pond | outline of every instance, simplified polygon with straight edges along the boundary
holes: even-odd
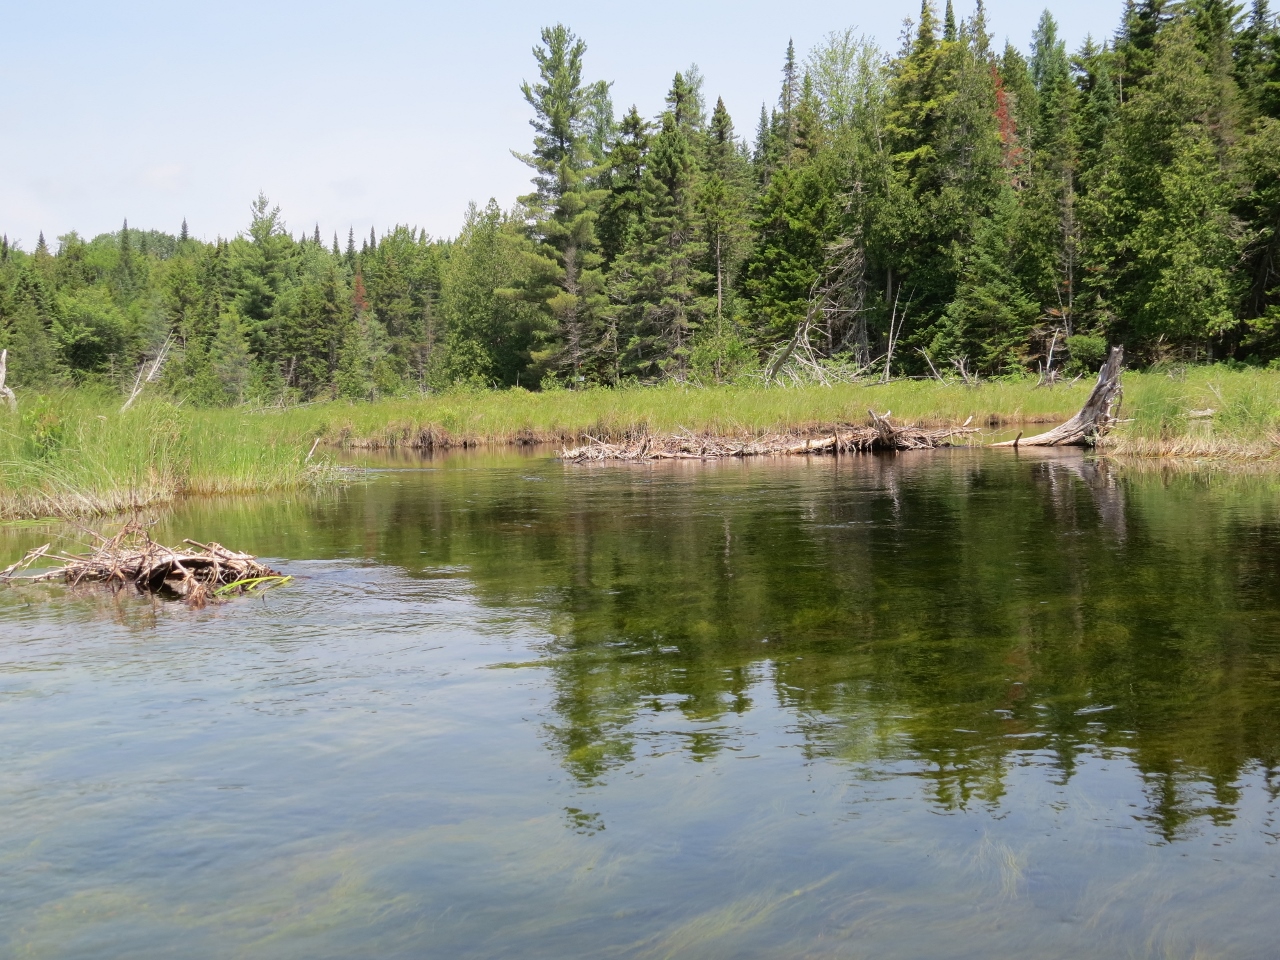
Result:
[[[264,595],[197,611],[136,596],[29,586],[0,592],[0,956],[43,958],[1016,958],[1273,956],[1280,921],[1280,484],[1273,478],[1117,471],[1078,457],[961,450],[882,457],[582,468],[518,453],[382,459],[368,481],[329,495],[183,503],[158,517],[157,540],[211,539],[270,558],[298,580]],[[0,565],[49,537],[40,527],[0,530]]]

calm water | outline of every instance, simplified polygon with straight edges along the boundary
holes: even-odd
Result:
[[[158,537],[212,539],[273,558],[299,578],[294,586],[201,612],[137,598],[29,587],[0,593],[0,957],[23,958],[886,958],[1275,957],[1280,923],[1280,482],[1264,478],[1111,476],[1080,460],[962,451],[840,461],[590,468],[513,455],[391,462],[368,483],[325,498],[188,504],[161,518]],[[44,529],[0,528],[0,564],[48,536]]]

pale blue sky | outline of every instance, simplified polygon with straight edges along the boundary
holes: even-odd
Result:
[[[712,2],[656,0],[636,4],[496,1],[462,4],[376,0],[360,3],[224,0],[212,3],[81,0],[25,3],[3,0],[0,11],[0,230],[31,250],[41,229],[49,240],[73,228],[86,236],[117,228],[126,215],[133,226],[176,231],[184,215],[196,236],[232,235],[246,226],[249,203],[260,188],[281,205],[292,233],[319,223],[325,238],[354,226],[359,236],[403,222],[425,227],[436,236],[456,233],[468,201],[510,203],[527,185],[527,171],[507,151],[528,148],[528,112],[517,86],[534,72],[530,52],[542,25],[562,20],[588,42],[587,76],[612,80],[618,111],[635,102],[644,114],[656,114],[673,73],[696,61],[704,73],[710,100],[722,95],[741,133],[752,133],[762,101],[774,102],[788,36],[802,54],[831,30],[852,26],[895,49],[903,18],[917,14],[920,0],[868,2]],[[1088,33],[1109,37],[1119,21],[1122,0],[1050,0],[1049,5],[1073,49]],[[1045,3],[987,0],[993,35],[1025,48]],[[971,14],[973,0],[956,0],[959,16]]]

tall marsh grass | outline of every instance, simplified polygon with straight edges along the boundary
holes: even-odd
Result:
[[[785,387],[733,386],[698,388],[677,385],[532,393],[520,389],[501,392],[452,393],[367,404],[331,403],[282,411],[276,416],[296,429],[352,445],[393,447],[431,442],[458,443],[570,442],[585,438],[616,439],[639,432],[670,433],[681,431],[719,435],[734,435],[797,431],[846,422],[865,423],[870,407],[882,414],[891,410],[894,419],[924,426],[958,424],[972,418],[975,424],[1047,422],[1068,418],[1083,402],[1090,388],[1086,383],[1036,390],[1032,382],[986,382],[975,387],[926,381],[896,381],[886,384],[843,384],[832,386]]]
[[[1219,366],[1178,368],[1125,374],[1124,387],[1126,397],[1122,416],[1128,420],[1104,444],[1108,453],[1119,456],[1269,460],[1280,455],[1280,372],[1254,369],[1234,370]]]
[[[805,431],[844,422],[864,423],[868,408],[920,426],[1033,424],[1063,421],[1079,409],[1093,384],[1086,380],[1048,389],[1027,381],[992,381],[973,386],[925,381],[798,387],[729,386],[703,389],[679,386],[544,392],[455,392],[371,403],[325,402],[285,408],[189,409],[157,397],[145,397],[123,414],[116,394],[82,390],[23,396],[16,415],[0,407],[0,520],[47,516],[76,516],[141,507],[187,495],[221,495],[276,490],[334,481],[340,475],[320,450],[307,459],[315,441],[365,447],[579,441],[583,438],[615,439],[641,432],[734,435]],[[1265,460],[1280,455],[1280,372],[1205,367],[1125,374],[1125,423],[1107,440],[1106,451],[1117,456],[1173,456]]]
[[[144,398],[123,414],[119,412],[120,400],[114,394],[73,390],[23,398],[17,415],[0,409],[0,519],[87,515],[143,507],[187,494],[237,493],[300,486],[326,479],[326,465],[305,460],[311,444],[270,419],[238,411],[189,411],[162,400]]]

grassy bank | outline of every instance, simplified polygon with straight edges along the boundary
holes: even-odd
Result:
[[[1217,367],[1201,367],[1162,373],[1124,374],[1125,401],[1122,416],[1129,420],[1106,439],[1103,448],[1108,454],[1121,457],[1270,461],[1280,457],[1280,372],[1264,370],[1227,370]]]
[[[159,399],[143,399],[122,415],[118,396],[84,391],[66,391],[39,397],[24,397],[18,415],[0,410],[0,520],[45,516],[80,516],[146,506],[186,495],[230,494],[297,487],[330,481],[335,472],[325,461],[305,460],[311,444],[277,419],[238,410],[187,410]]]
[[[584,438],[619,439],[642,432],[729,435],[802,432],[841,422],[863,423],[868,407],[923,426],[1036,424],[1064,420],[1079,408],[1092,385],[1087,381],[1040,390],[1030,382],[987,382],[976,387],[924,380],[891,383],[798,388],[725,387],[710,389],[671,387],[539,393],[520,391],[445,394],[364,404],[329,402],[289,408],[193,410],[148,397],[122,415],[116,395],[78,390],[23,398],[17,416],[0,409],[0,519],[85,515],[148,505],[184,496],[279,490],[335,481],[338,473],[326,462],[323,445],[313,459],[306,458],[316,440],[359,447],[449,446],[530,442],[573,442]],[[1192,368],[1186,371],[1126,373],[1124,416],[1132,419],[1109,439],[1106,450],[1118,456],[1167,456],[1266,461],[1280,453],[1280,372]]]
[[[926,381],[897,381],[886,384],[840,384],[832,387],[772,388],[729,386],[701,390],[674,386],[626,389],[532,393],[521,390],[432,396],[419,399],[357,405],[329,404],[283,411],[278,415],[301,432],[320,433],[339,442],[358,447],[447,446],[474,443],[575,442],[587,436],[614,440],[641,433],[695,432],[721,436],[797,432],[843,422],[865,423],[868,409],[892,412],[893,419],[928,426],[960,424],[971,418],[976,425],[1052,422],[1071,416],[1087,396],[1089,386],[1083,383],[1038,391],[1031,382],[987,382],[975,387]]]

